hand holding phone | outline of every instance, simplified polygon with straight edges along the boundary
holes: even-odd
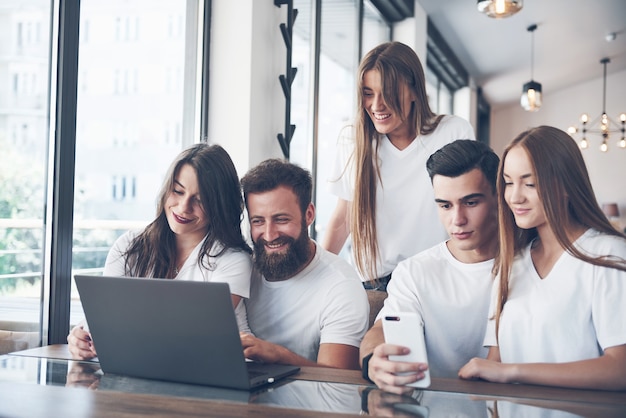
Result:
[[[389,356],[389,361],[415,362],[424,363],[428,363],[423,327],[421,320],[416,313],[408,312],[401,312],[397,313],[390,313],[384,316],[382,321],[385,343],[408,347],[411,351],[405,355],[397,355]],[[413,387],[424,388],[430,386],[430,377],[429,370],[425,370],[425,378],[407,385]]]

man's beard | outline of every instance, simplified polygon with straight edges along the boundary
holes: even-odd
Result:
[[[284,243],[289,244],[285,253],[267,253],[265,247],[266,241],[260,238],[254,243],[254,264],[267,280],[274,281],[284,280],[291,277],[301,270],[310,257],[311,251],[309,238],[306,224],[304,224],[297,239],[286,236],[282,236],[273,241],[273,243]]]

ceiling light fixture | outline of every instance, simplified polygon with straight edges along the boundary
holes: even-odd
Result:
[[[626,112],[619,115],[620,124],[614,121],[606,114],[606,88],[607,64],[611,61],[608,57],[600,60],[600,63],[603,64],[603,101],[602,114],[592,120],[587,113],[582,114],[580,119],[581,127],[579,128],[572,126],[568,128],[568,132],[573,136],[580,131],[582,134],[582,138],[579,144],[580,149],[585,149],[589,147],[589,142],[587,136],[588,133],[596,133],[600,134],[602,138],[602,142],[599,149],[603,152],[608,152],[608,141],[612,132],[621,132],[621,138],[618,144],[620,148],[626,148]]]
[[[504,18],[513,15],[521,10],[523,6],[523,0],[478,0],[477,5],[478,11],[485,14],[490,17],[495,18]]]
[[[531,24],[527,29],[531,34],[531,80],[523,85],[523,91],[520,102],[522,107],[527,111],[535,112],[542,106],[542,88],[541,84],[533,80],[534,66],[534,32],[537,28],[537,24]]]

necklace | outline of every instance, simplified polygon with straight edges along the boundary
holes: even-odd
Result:
[[[181,271],[184,264],[179,267],[178,265],[175,265],[174,270],[174,277],[176,277],[180,272]]]
[[[185,263],[189,255],[188,253],[185,257],[181,257],[176,259],[176,263],[174,267],[174,276],[176,277],[180,272],[184,266]]]

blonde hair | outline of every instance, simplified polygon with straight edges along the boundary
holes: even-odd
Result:
[[[375,47],[364,57],[359,67],[357,80],[357,107],[354,133],[355,137],[354,165],[355,169],[355,188],[351,210],[350,224],[355,262],[358,269],[363,276],[373,279],[377,278],[376,266],[380,257],[376,229],[376,193],[377,185],[381,181],[378,153],[381,136],[376,130],[364,106],[363,99],[363,78],[366,72],[376,70],[381,75],[382,93],[386,106],[396,114],[402,116],[406,113],[402,108],[403,98],[401,94],[402,88],[405,84],[416,99],[410,110],[407,121],[409,126],[413,128],[411,134],[427,135],[434,131],[443,116],[437,117],[428,104],[424,72],[420,61],[415,52],[407,45],[397,42],[388,42]]]

